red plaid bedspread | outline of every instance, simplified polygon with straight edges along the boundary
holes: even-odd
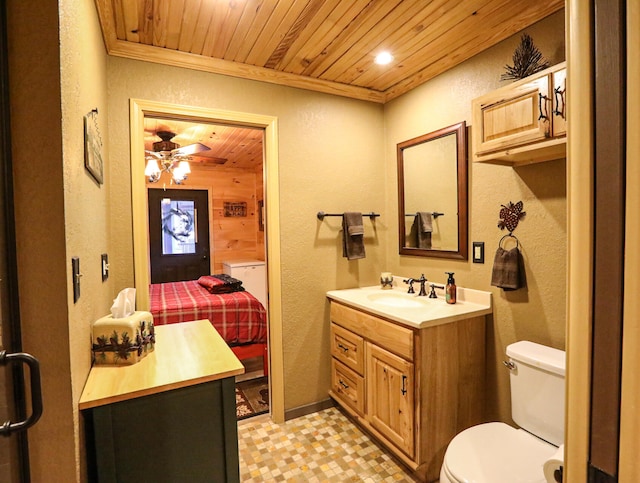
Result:
[[[211,294],[196,281],[185,281],[150,285],[150,310],[154,319],[154,325],[160,325],[204,319],[209,319],[228,345],[236,345],[253,343],[266,342],[267,333],[266,320],[266,311],[260,302],[247,291],[224,294]]]

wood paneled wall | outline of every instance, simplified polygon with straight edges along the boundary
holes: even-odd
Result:
[[[184,189],[206,189],[209,193],[209,232],[212,268],[212,273],[223,273],[223,262],[230,260],[249,259],[265,260],[265,254],[264,231],[259,231],[258,201],[263,199],[263,182],[262,169],[207,168],[201,167],[195,163],[191,163],[191,173],[185,184],[178,186],[172,184],[171,188]],[[247,217],[224,217],[224,202],[245,202],[247,206]],[[161,179],[160,184],[165,180]]]

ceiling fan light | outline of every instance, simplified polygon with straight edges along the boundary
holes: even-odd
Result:
[[[184,160],[179,162],[178,169],[180,169],[183,173],[187,174],[191,173],[189,162]]]
[[[174,181],[177,184],[179,184],[186,179],[187,175],[180,166],[179,166],[174,169],[173,169],[171,173]]]
[[[159,176],[161,171],[158,165],[158,164],[157,160],[153,159],[148,159],[145,169],[145,173],[144,171],[145,176],[150,177],[157,177]]]

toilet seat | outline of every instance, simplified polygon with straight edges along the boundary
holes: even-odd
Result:
[[[472,427],[456,435],[446,450],[441,475],[441,483],[449,481],[453,483],[546,483],[542,465],[558,450],[555,446],[540,439],[523,430],[514,428],[501,422],[493,422]]]

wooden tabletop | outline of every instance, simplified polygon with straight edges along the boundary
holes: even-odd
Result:
[[[201,383],[212,381],[244,373],[244,367],[208,320],[199,320],[155,327],[156,342],[154,351],[135,364],[122,366],[94,365],[90,372],[79,402],[79,409],[82,410]]]

